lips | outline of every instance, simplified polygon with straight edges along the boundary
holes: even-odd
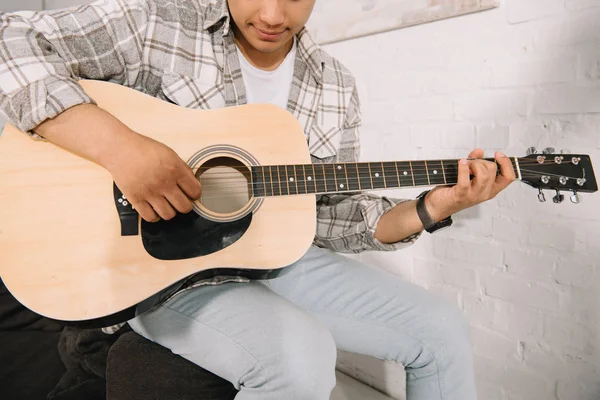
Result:
[[[286,30],[280,31],[273,31],[263,30],[253,25],[253,26],[257,33],[260,38],[266,40],[275,40],[282,36],[282,35],[285,31]]]

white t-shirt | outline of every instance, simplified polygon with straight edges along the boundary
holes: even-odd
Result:
[[[296,51],[296,40],[294,37],[293,47],[284,60],[274,71],[266,71],[255,67],[247,60],[236,46],[238,52],[243,79],[246,89],[247,103],[267,103],[274,104],[286,109],[292,82]]]

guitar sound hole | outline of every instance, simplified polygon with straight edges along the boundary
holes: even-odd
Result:
[[[200,166],[196,172],[196,177],[200,182],[202,192],[200,202],[204,208],[213,213],[220,214],[232,214],[245,207],[252,197],[250,169],[238,160],[226,157],[219,157],[210,160]]]

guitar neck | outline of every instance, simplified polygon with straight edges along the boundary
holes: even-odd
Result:
[[[328,194],[348,192],[356,192],[364,190],[402,188],[429,186],[450,185],[457,184],[459,159],[439,160],[373,162],[314,164],[259,166],[251,167],[253,193],[255,197],[307,194]],[[520,176],[518,162],[516,158],[511,160],[516,177]],[[494,158],[486,158],[487,161],[495,162]]]

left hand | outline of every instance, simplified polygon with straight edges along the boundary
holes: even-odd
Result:
[[[426,207],[433,219],[437,222],[457,212],[494,198],[500,192],[510,185],[516,178],[511,160],[502,153],[496,152],[495,158],[500,168],[500,174],[497,174],[497,164],[483,159],[484,151],[480,149],[476,149],[469,154],[468,159],[461,159],[458,168],[458,183],[451,187],[437,187],[427,194],[425,201]]]

